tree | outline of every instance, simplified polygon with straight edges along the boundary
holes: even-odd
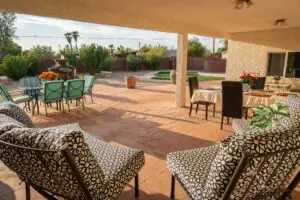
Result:
[[[113,44],[111,44],[108,46],[111,56],[114,56],[115,49]]]
[[[130,48],[122,46],[122,45],[118,46],[117,49],[116,54],[117,54],[123,57],[127,56],[129,53],[134,52],[134,50]]]
[[[75,42],[76,53],[77,52],[78,54],[78,42],[77,44],[79,36],[79,32],[78,31],[74,31],[71,33]]]
[[[188,56],[193,57],[206,57],[210,55],[211,54],[210,50],[209,50],[203,45],[202,44],[199,40],[199,39],[195,37],[190,40],[189,39],[188,46]]]
[[[73,37],[71,32],[68,32],[64,34],[65,37],[70,47],[71,51],[73,51],[72,44],[72,37]]]
[[[167,48],[164,46],[158,45],[153,47],[148,51],[145,53],[140,54],[140,56],[144,57],[145,63],[148,66],[153,70],[155,70],[159,68],[160,66],[160,62],[162,58],[166,57],[167,52]]]
[[[227,51],[228,47],[228,40],[223,40],[219,42],[224,46],[217,49],[217,53],[221,53],[225,51]]]
[[[80,49],[80,57],[84,65],[86,66],[89,73],[94,74],[100,71],[101,69],[101,67],[107,67],[105,62],[109,62],[111,61],[106,58],[109,57],[110,57],[109,50],[104,47],[94,44],[90,44],[92,45],[83,45]]]
[[[11,45],[14,43],[11,43],[13,39],[15,36],[16,27],[15,26],[16,15],[13,13],[3,12],[1,13],[0,14],[0,59],[4,57],[8,52],[11,47],[16,47],[15,45]]]

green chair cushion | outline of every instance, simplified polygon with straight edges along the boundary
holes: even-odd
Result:
[[[16,104],[21,103],[27,102],[32,100],[32,97],[31,97],[27,95],[22,95],[24,96],[19,96],[13,99],[15,103],[18,103]]]

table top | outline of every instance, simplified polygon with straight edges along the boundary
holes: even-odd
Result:
[[[19,88],[23,90],[38,90],[44,88],[42,86],[34,87],[26,87],[20,86]]]
[[[272,83],[265,83],[265,86],[278,87],[290,87],[291,85],[292,84],[284,83],[280,83],[276,84]]]

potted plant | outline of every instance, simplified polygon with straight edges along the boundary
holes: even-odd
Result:
[[[242,82],[243,86],[243,90],[244,92],[248,92],[249,90],[255,86],[255,82],[257,78],[256,76],[253,76],[248,73],[246,73],[244,72],[240,77],[240,81]]]
[[[136,77],[132,76],[129,76],[125,77],[125,83],[127,86],[127,88],[132,89],[134,89],[136,86]]]
[[[273,81],[273,84],[279,84],[281,77],[279,76],[274,76],[273,79],[272,83]]]

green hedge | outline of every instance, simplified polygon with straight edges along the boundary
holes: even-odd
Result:
[[[14,80],[19,80],[19,79],[24,77],[27,76],[28,71],[30,64],[30,63],[26,57],[22,56],[16,56],[8,55],[6,56],[5,56],[0,66],[0,72],[7,76],[8,77]]]

